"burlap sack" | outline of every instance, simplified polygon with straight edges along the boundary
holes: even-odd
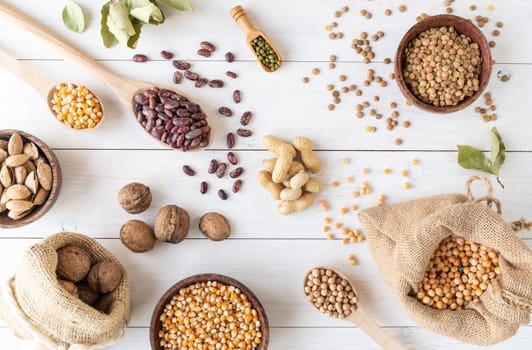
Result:
[[[508,338],[515,334],[519,326],[529,324],[532,305],[532,252],[517,235],[515,231],[526,225],[523,221],[512,224],[505,222],[500,214],[500,204],[491,194],[491,184],[488,196],[475,200],[469,189],[471,178],[467,185],[468,195],[454,194],[434,196],[388,206],[372,208],[361,212],[359,216],[366,234],[370,250],[385,280],[410,318],[420,325],[440,334],[468,343],[480,345],[491,345]],[[427,265],[441,241],[452,233],[496,249],[500,252],[499,260],[501,273],[500,279],[494,281],[482,295],[478,304],[470,303],[462,311],[437,310],[423,304],[416,299],[418,283],[423,279]],[[497,205],[498,213],[480,203],[482,201]]]
[[[17,268],[15,276],[4,286],[0,299],[0,315],[17,336],[28,341],[33,349],[59,349],[78,350],[99,349],[116,342],[122,337],[130,318],[129,277],[123,267],[123,277],[118,288],[105,297],[109,304],[108,313],[101,312],[70,295],[62,288],[58,286],[56,274],[57,256],[56,250],[66,245],[72,244],[81,247],[89,253],[93,262],[106,261],[121,263],[95,240],[81,234],[63,232],[54,235],[27,249]]]

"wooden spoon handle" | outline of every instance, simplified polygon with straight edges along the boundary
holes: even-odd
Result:
[[[0,49],[0,66],[4,69],[12,73],[33,88],[46,99],[48,98],[48,92],[55,82],[49,78],[35,71],[24,64],[20,62],[15,58],[6,52]]]
[[[246,35],[246,36],[253,32],[257,31],[257,30],[252,23],[249,18],[245,10],[240,6],[236,6],[231,10],[230,14],[234,20],[240,27]]]
[[[408,350],[388,333],[381,328],[375,322],[372,318],[370,318],[362,308],[358,308],[356,311],[346,318],[346,320],[357,326],[362,330],[369,336],[379,345],[385,350]]]
[[[86,65],[93,72],[103,78],[103,79],[112,80],[116,78],[116,76],[87,55],[70,44],[61,39],[47,28],[37,22],[31,18],[21,13],[2,2],[0,2],[0,13],[5,18],[10,20],[14,23],[27,30],[41,39],[53,45],[61,51],[65,55]]]

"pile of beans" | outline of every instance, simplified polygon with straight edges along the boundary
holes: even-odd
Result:
[[[191,285],[180,290],[165,307],[160,317],[161,329],[158,334],[160,346],[164,349],[246,349],[253,350],[261,343],[262,337],[260,330],[261,324],[257,312],[253,307],[247,296],[237,287],[220,283],[216,281],[209,281]]]
[[[251,45],[260,61],[262,65],[268,67],[271,71],[275,71],[280,67],[281,63],[279,58],[273,49],[265,39],[261,35],[251,41]]]
[[[456,32],[454,27],[441,27],[437,28],[431,28],[421,33],[409,43],[404,53],[403,75],[406,83],[412,93],[426,103],[436,106],[455,106],[472,95],[479,90],[481,66],[480,48],[477,43],[472,42],[471,38]]]
[[[344,318],[350,315],[357,308],[358,298],[347,280],[341,277],[332,270],[324,268],[315,268],[305,276],[304,287],[304,291],[307,298],[314,306],[327,316],[339,318]]]
[[[56,85],[51,102],[53,111],[57,118],[67,126],[76,129],[92,129],[101,121],[103,114],[100,103],[97,97],[89,91],[86,87],[69,83]]]
[[[477,302],[492,281],[498,278],[500,271],[498,259],[498,252],[481,244],[470,241],[455,235],[451,235],[443,240],[433,255],[427,268],[425,277],[418,285],[417,299],[424,304],[440,310],[446,309],[455,310],[460,310],[471,302]]]
[[[180,148],[184,151],[190,150],[199,147],[206,147],[209,143],[210,134],[211,130],[207,123],[206,116],[202,111],[200,106],[191,102],[185,97],[180,95],[175,92],[170,90],[154,87],[146,90],[134,97],[134,109],[139,123],[154,137],[176,149]]]

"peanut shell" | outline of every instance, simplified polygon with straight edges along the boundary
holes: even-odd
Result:
[[[30,160],[34,160],[38,158],[39,156],[39,150],[36,145],[32,142],[29,142],[25,144],[23,148],[23,153],[28,155]]]
[[[25,186],[20,184],[16,184],[7,188],[7,196],[13,200],[17,200],[29,198],[31,194],[31,191]]]
[[[34,194],[36,194],[39,187],[38,179],[36,173],[34,172],[30,172],[27,176],[24,182],[24,185]]]
[[[17,155],[21,154],[23,150],[23,142],[22,138],[19,133],[14,132],[11,136],[8,143],[8,152],[10,156]]]
[[[26,200],[20,200],[12,199],[8,201],[7,200],[6,207],[11,211],[18,212],[22,212],[30,210],[33,206],[33,202]]]
[[[49,191],[51,189],[52,185],[52,171],[50,165],[45,162],[40,162],[38,166],[37,167],[37,174],[38,180],[41,186],[45,189]]]
[[[27,171],[25,167],[23,166],[19,166],[14,169],[15,181],[15,183],[19,184],[23,184],[27,176]]]
[[[25,154],[17,154],[15,155],[11,155],[7,158],[5,160],[5,164],[10,167],[13,168],[23,165],[29,158],[29,156]]]

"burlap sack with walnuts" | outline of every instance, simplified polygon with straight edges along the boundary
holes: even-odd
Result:
[[[359,216],[366,234],[370,250],[385,280],[410,318],[420,325],[440,334],[468,343],[480,345],[489,345],[497,343],[514,335],[520,326],[529,324],[532,305],[532,253],[515,232],[524,227],[531,227],[524,220],[511,224],[504,221],[500,214],[500,203],[491,194],[478,200],[473,198],[469,189],[471,178],[467,186],[469,195],[453,194],[434,196],[388,206],[372,208],[361,212]],[[452,233],[496,249],[501,253],[499,257],[501,278],[492,282],[480,298],[481,303],[471,303],[461,311],[437,310],[423,304],[416,299],[418,281],[422,280],[431,257],[441,241]],[[499,213],[480,203],[482,201],[497,205]]]
[[[122,337],[130,318],[129,279],[126,271],[123,267],[123,277],[117,289],[105,297],[109,305],[107,314],[99,311],[67,293],[64,289],[58,286],[56,274],[57,256],[56,250],[66,245],[74,244],[88,251],[93,263],[100,261],[109,261],[121,264],[118,260],[95,240],[81,234],[63,232],[53,235],[39,243],[32,246],[27,249],[18,266],[15,276],[4,285],[0,297],[0,315],[17,336],[26,340],[31,349],[48,350],[56,349],[67,350],[80,350],[99,349],[114,343]]]

